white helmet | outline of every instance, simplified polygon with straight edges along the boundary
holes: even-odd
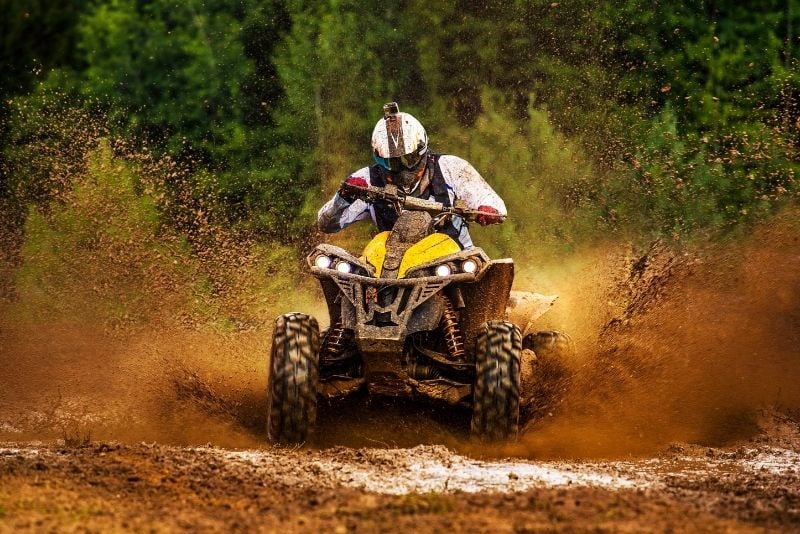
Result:
[[[383,106],[384,118],[378,121],[374,128],[372,135],[372,145],[374,160],[387,171],[394,173],[415,170],[428,148],[428,140],[426,132],[421,123],[414,117],[407,113],[400,112],[397,103],[392,102]]]

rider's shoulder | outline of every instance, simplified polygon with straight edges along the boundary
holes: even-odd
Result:
[[[471,167],[471,164],[466,160],[460,157],[454,155],[446,154],[441,154],[437,156],[439,165],[444,169],[459,169],[467,167]]]
[[[459,181],[476,175],[480,176],[476,169],[466,160],[457,156],[446,154],[438,156],[438,163],[443,175],[448,182],[451,180]]]

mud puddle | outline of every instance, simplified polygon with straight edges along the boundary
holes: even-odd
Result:
[[[479,532],[571,531],[580,530],[658,532],[673,530],[730,531],[800,531],[800,449],[753,443],[732,450],[675,445],[656,457],[608,461],[537,461],[514,459],[479,459],[462,455],[442,446],[420,446],[402,449],[345,448],[313,449],[224,449],[213,447],[179,447],[154,444],[127,445],[103,443],[71,448],[56,444],[7,444],[0,449],[0,530],[174,530],[384,532],[465,530]]]
[[[699,481],[726,476],[745,478],[757,472],[777,478],[800,474],[800,453],[781,448],[746,449],[712,458],[684,455],[626,461],[594,462],[537,462],[514,459],[484,461],[457,454],[447,448],[436,446],[419,446],[409,449],[363,449],[359,450],[335,449],[304,457],[301,470],[285,473],[285,482],[312,487],[318,485],[343,486],[380,494],[395,495],[436,492],[441,493],[466,492],[513,493],[538,488],[569,486],[588,486],[615,490],[635,488],[664,488],[675,478],[685,478]],[[253,469],[255,473],[276,477],[275,463],[287,460],[287,454],[259,451],[218,451],[211,449],[210,454],[223,457],[225,461]]]

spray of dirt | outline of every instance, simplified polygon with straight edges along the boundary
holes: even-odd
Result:
[[[743,243],[678,252],[659,245],[634,255],[628,247],[601,247],[561,264],[561,272],[571,283],[546,269],[519,279],[533,288],[564,287],[566,291],[540,328],[560,328],[572,334],[579,351],[563,368],[538,365],[541,390],[520,443],[491,452],[538,457],[602,457],[652,453],[676,441],[718,445],[755,435],[759,410],[772,406],[791,411],[800,409],[800,338],[800,251],[797,228],[786,218],[760,228]],[[101,323],[15,321],[13,314],[3,314],[0,342],[0,438],[16,440],[83,436],[124,441],[155,441],[178,444],[211,442],[223,446],[257,446],[263,444],[266,366],[269,343],[269,323],[226,332],[185,323],[183,310],[173,309],[175,324],[120,333]],[[390,405],[359,406],[355,404],[321,409],[323,444],[390,446],[434,442],[471,450],[461,442],[466,420],[448,429],[448,415],[434,410]]]
[[[252,446],[258,442],[251,434],[260,432],[264,421],[251,408],[263,404],[261,381],[265,375],[265,348],[261,336],[250,333],[235,336],[186,331],[166,332],[151,331],[121,338],[107,335],[88,324],[6,325],[2,333],[0,382],[4,385],[0,398],[0,438],[10,440],[72,438],[78,436],[127,442],[148,441],[178,444],[211,442],[229,446]]]
[[[800,294],[800,237],[798,211],[790,210],[756,229],[752,235],[735,244],[698,245],[679,250],[656,243],[640,255],[606,248],[589,254],[585,270],[570,273],[573,279],[558,312],[555,308],[549,323],[574,329],[578,350],[574,360],[565,362],[567,371],[556,377],[560,382],[533,406],[533,416],[519,444],[501,452],[539,457],[612,456],[653,453],[677,441],[721,446],[759,433],[759,414],[766,409],[776,409],[796,414],[800,407]],[[544,384],[553,376],[540,377]]]
[[[263,443],[266,369],[272,321],[276,315],[294,309],[321,310],[298,275],[297,254],[286,246],[262,244],[217,222],[210,203],[189,193],[190,172],[169,158],[159,158],[131,143],[109,138],[105,128],[71,128],[49,115],[31,123],[37,133],[24,148],[42,183],[41,194],[19,192],[17,212],[28,214],[16,221],[6,220],[0,229],[0,397],[0,440],[67,438],[71,440],[97,439],[252,446]],[[72,139],[71,150],[53,151],[57,140]],[[206,177],[212,191],[214,176]]]
[[[560,328],[572,334],[578,353],[562,366],[538,363],[540,391],[520,443],[490,453],[540,457],[608,457],[653,453],[676,441],[720,445],[753,436],[758,430],[758,410],[773,407],[788,411],[800,410],[800,397],[795,386],[800,378],[800,258],[796,228],[783,219],[760,229],[742,244],[705,247],[700,250],[677,252],[659,244],[634,255],[629,247],[601,247],[562,264],[562,273],[573,281],[568,285],[548,269],[539,270],[540,287],[559,286],[568,288],[540,328]],[[1,438],[17,440],[83,436],[124,441],[154,441],[179,444],[210,442],[222,446],[258,446],[264,444],[266,361],[270,334],[268,324],[226,332],[178,322],[171,328],[141,328],[129,333],[110,332],[99,323],[18,323],[6,314],[0,332]],[[481,454],[488,453],[464,444],[468,416],[453,418],[451,411],[400,403],[354,401],[321,409],[320,445],[397,446],[434,442]]]
[[[184,197],[181,171],[176,165],[95,136],[49,210],[29,217],[26,233],[10,236],[25,243],[5,262],[0,307],[0,440],[67,438],[254,446],[264,443],[266,369],[272,318],[293,308],[311,312],[325,322],[324,307],[311,279],[299,276],[295,253],[272,246],[264,246],[215,224],[203,201]],[[564,330],[573,337],[579,352],[568,361],[538,363],[539,389],[520,443],[491,452],[542,457],[609,456],[650,453],[676,440],[716,445],[751,436],[757,429],[757,411],[766,407],[800,411],[800,231],[797,211],[789,211],[736,243],[675,249],[660,244],[637,252],[631,246],[605,245],[560,259],[555,268],[541,265],[522,270],[515,287],[562,296],[538,328]],[[463,448],[469,415],[411,406],[407,403],[384,404],[356,399],[351,405],[321,407],[321,445],[412,445],[433,441]],[[184,234],[154,222],[159,214],[172,214]]]

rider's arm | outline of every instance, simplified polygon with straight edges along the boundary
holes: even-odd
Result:
[[[369,204],[359,199],[351,201],[342,197],[338,191],[318,212],[317,224],[320,231],[327,233],[335,233],[357,221],[370,218]],[[352,174],[350,178],[357,177],[365,178],[369,184],[369,174],[368,167]]]
[[[452,190],[454,198],[463,200],[469,209],[477,209],[484,206],[494,208],[500,216],[507,216],[507,210],[504,202],[471,164],[465,160],[456,156],[448,155],[442,155],[439,159],[439,165],[448,188]]]

